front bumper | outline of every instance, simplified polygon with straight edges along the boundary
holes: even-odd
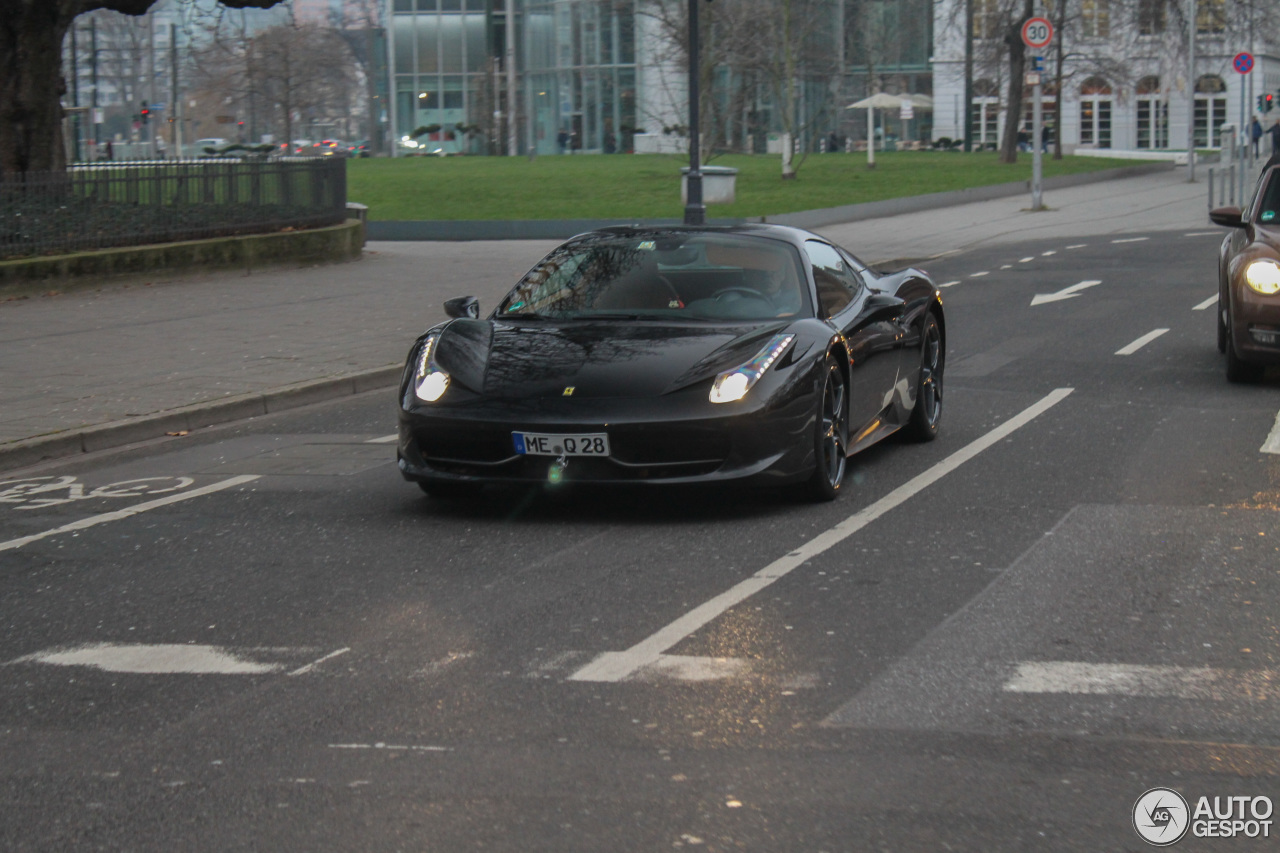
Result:
[[[480,401],[445,407],[414,404],[402,405],[399,417],[398,465],[405,479],[426,483],[549,483],[555,457],[517,454],[512,437],[513,430],[552,433],[608,433],[611,450],[609,458],[569,457],[558,478],[562,481],[605,484],[749,482],[764,485],[781,485],[806,479],[814,467],[813,436],[816,403],[803,396],[776,407],[712,406],[701,391],[646,400],[578,400]]]
[[[1266,295],[1258,294],[1241,281],[1233,287],[1230,326],[1235,353],[1244,361],[1261,364],[1280,364],[1280,295]]]

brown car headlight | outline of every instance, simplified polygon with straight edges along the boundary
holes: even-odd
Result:
[[[1245,279],[1250,288],[1263,295],[1273,295],[1280,291],[1280,264],[1271,260],[1257,260],[1250,263],[1245,270]]]

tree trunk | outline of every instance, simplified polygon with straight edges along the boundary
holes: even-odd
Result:
[[[1000,162],[1009,164],[1016,163],[1018,153],[1017,142],[1018,130],[1022,120],[1026,51],[1021,32],[1023,23],[1034,14],[1033,0],[1026,0],[1024,15],[1009,26],[1004,39],[1009,50],[1010,64],[1010,76],[1008,84],[1006,118],[999,155]]]
[[[0,0],[0,176],[28,172],[63,171],[66,164],[62,127],[63,114],[60,99],[66,88],[61,69],[61,45],[71,19],[61,14],[57,4],[42,2],[28,4],[9,0]]]

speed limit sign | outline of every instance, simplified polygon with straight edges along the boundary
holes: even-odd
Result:
[[[1052,40],[1054,33],[1052,23],[1045,17],[1034,17],[1029,19],[1024,23],[1021,31],[1022,39],[1028,47],[1037,48],[1046,47]]]

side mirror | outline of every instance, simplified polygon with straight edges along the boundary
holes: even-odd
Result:
[[[1213,223],[1224,226],[1241,228],[1245,226],[1240,208],[1232,206],[1228,206],[1210,210],[1209,217]]]
[[[480,315],[479,300],[474,296],[465,296],[450,299],[444,302],[445,313],[452,318],[465,318],[478,319]]]

